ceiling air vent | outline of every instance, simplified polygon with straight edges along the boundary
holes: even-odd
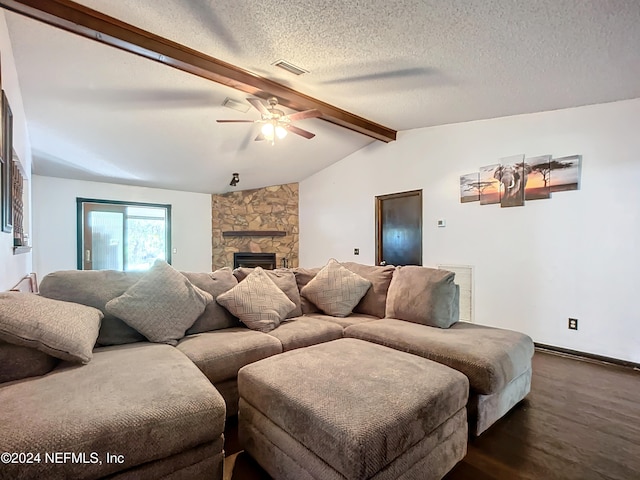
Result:
[[[295,65],[285,60],[281,59],[271,64],[277,67],[281,68],[295,75],[301,75],[309,72],[309,71]]]
[[[249,105],[244,102],[237,101],[228,97],[223,101],[222,105],[228,108],[233,109],[239,111],[243,113],[247,113],[250,108],[250,105]]]

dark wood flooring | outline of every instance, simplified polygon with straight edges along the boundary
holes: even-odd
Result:
[[[640,372],[630,368],[604,364],[538,351],[533,358],[532,392],[520,404],[478,438],[470,439],[466,456],[444,479],[451,480],[533,479],[538,480],[640,480]],[[237,423],[230,419],[225,433],[227,440],[225,446],[228,458],[225,464],[225,480],[266,480],[271,479],[241,448],[237,440]]]

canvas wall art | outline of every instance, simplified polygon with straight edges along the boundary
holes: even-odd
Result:
[[[527,200],[549,199],[552,192],[578,190],[580,186],[582,155],[572,155],[553,159],[551,154],[525,158],[524,153],[500,159],[500,163],[480,167],[479,172],[470,173],[460,176],[460,203],[468,203],[478,201],[481,205],[498,204],[504,207],[524,206]]]
[[[550,198],[550,183],[549,178],[551,166],[550,165],[551,155],[544,155],[525,159],[525,163],[530,167],[525,190],[525,200],[545,199]]]
[[[500,165],[496,170],[494,176],[500,183],[500,201],[501,207],[524,206],[524,194],[527,177],[527,170],[525,172],[524,155],[516,155],[501,159]]]
[[[461,203],[471,202],[480,200],[479,173],[478,171],[473,173],[460,176],[460,199]]]
[[[480,198],[479,200],[481,205],[495,204],[500,203],[500,180],[496,177],[496,173],[500,166],[500,163],[486,166],[480,168],[479,175],[479,190]]]
[[[552,166],[550,174],[550,188],[551,192],[556,192],[574,190],[578,190],[581,170],[581,155],[574,155],[553,159],[550,162]]]

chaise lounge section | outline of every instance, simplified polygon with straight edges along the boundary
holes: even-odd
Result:
[[[499,419],[529,393],[531,381],[531,359],[533,355],[533,344],[529,337],[518,332],[459,322],[447,329],[427,328],[421,325],[394,319],[383,319],[347,327],[344,333],[345,337],[354,338],[377,343],[397,350],[407,352],[448,366],[464,374],[469,380],[471,388],[468,412],[472,435],[479,435]]]
[[[173,479],[221,478],[223,462],[224,400],[211,384],[187,358],[171,346],[147,343],[136,343],[127,345],[97,348],[87,366],[61,361],[51,372],[43,376],[0,385],[0,451],[38,453],[39,457],[3,464],[0,478],[14,479],[63,478],[99,478],[110,475],[120,479],[154,479],[169,476]],[[81,456],[74,459],[46,455],[63,455],[66,451]]]

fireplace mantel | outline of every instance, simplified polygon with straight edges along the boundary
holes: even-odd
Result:
[[[238,237],[253,236],[268,237],[270,236],[275,237],[286,236],[287,232],[283,231],[269,230],[243,230],[241,231],[223,231],[222,233],[223,237]]]

